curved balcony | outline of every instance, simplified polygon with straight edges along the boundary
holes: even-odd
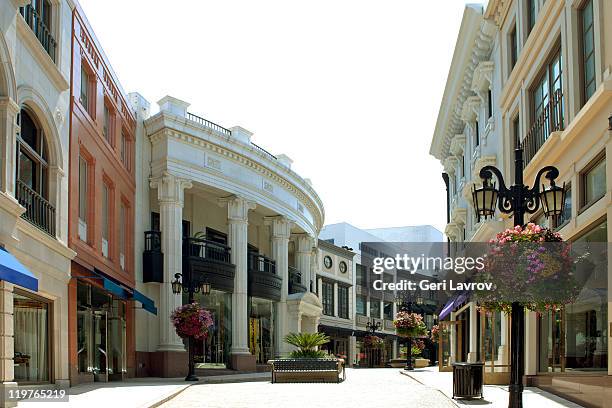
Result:
[[[187,179],[192,182],[195,188],[205,190],[218,198],[237,195],[255,203],[264,215],[283,215],[292,221],[297,228],[315,237],[324,224],[324,210],[322,202],[308,180],[303,178],[291,169],[292,160],[282,154],[274,154],[253,142],[253,133],[238,126],[227,128],[187,111],[189,104],[167,95],[159,102],[160,112],[146,120],[147,135],[151,143],[153,157],[159,158],[152,163],[153,175],[162,171]]]
[[[248,255],[248,290],[249,296],[259,297],[276,301],[279,301],[281,297],[282,279],[276,273],[276,265],[274,261],[263,255],[253,253]]]
[[[192,237],[183,239],[183,273],[187,274],[190,273],[198,279],[204,280],[211,284],[211,288],[227,292],[233,292],[234,288],[235,265],[231,264],[231,250],[229,246],[206,239]]]
[[[303,284],[302,279],[302,275],[300,271],[295,268],[290,266],[289,269],[289,294],[300,293],[307,292],[307,287]]]

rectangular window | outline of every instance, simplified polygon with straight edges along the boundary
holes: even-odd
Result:
[[[513,148],[515,149],[520,146],[521,142],[520,131],[520,118],[518,114],[515,117],[512,122],[513,144],[514,142]]]
[[[372,298],[370,300],[370,317],[380,319],[381,317],[381,308],[380,299]]]
[[[104,106],[104,114],[103,135],[104,137],[107,142],[112,145],[113,135],[112,129],[113,123],[112,116],[111,112],[112,112],[107,103],[105,101]]]
[[[356,284],[359,286],[364,286],[364,288],[367,284],[366,279],[366,268],[362,265],[357,263],[356,268]]]
[[[581,174],[582,188],[582,208],[590,205],[597,201],[605,195],[606,189],[606,167],[605,156],[599,159],[598,159],[596,163],[590,166]]]
[[[82,241],[87,242],[88,210],[88,162],[81,156],[79,156],[79,215],[78,236]]]
[[[527,3],[527,16],[528,30],[527,34],[529,35],[535,25],[537,15],[536,10],[536,0],[528,0]]]
[[[50,352],[49,348],[50,334],[54,331],[49,329],[49,304],[28,295],[15,292],[13,296],[14,354],[13,360],[14,368],[14,380],[20,382],[48,382],[50,369]]]
[[[80,101],[81,105],[82,105],[93,119],[93,101],[91,98],[92,94],[92,90],[90,74],[85,66],[85,62],[82,62],[81,69],[81,78]]]
[[[367,314],[366,309],[367,301],[365,296],[357,295],[356,298],[356,303],[355,312],[357,315],[366,316]]]
[[[557,228],[562,226],[571,219],[572,213],[572,190],[570,184],[566,184],[565,189],[565,194],[564,209],[562,213],[554,218],[553,223],[556,229]]]
[[[475,140],[474,140],[476,148],[478,145],[479,147],[479,122],[477,121],[475,121]]]
[[[460,165],[461,176],[462,178],[465,177],[465,153],[464,153],[461,158],[461,167]]]
[[[560,50],[557,50],[544,69],[544,71],[532,91],[532,129],[534,125],[539,126],[539,132],[541,140],[545,140],[550,136],[550,132],[562,129],[563,125],[562,84],[562,58]]]
[[[128,226],[127,219],[127,210],[126,205],[122,203],[120,208],[119,221],[120,234],[119,239],[119,256],[120,266],[122,270],[125,270],[125,257],[127,253],[126,243],[127,241],[127,230]]]
[[[109,186],[104,183],[102,188],[101,211],[101,221],[102,243],[102,253],[104,257],[109,257],[109,251],[110,213],[110,195],[111,195]]]
[[[121,160],[124,166],[127,170],[130,170],[129,161],[129,142],[123,131],[121,133],[121,137],[120,154]]]
[[[329,282],[323,281],[322,284],[322,299],[321,299],[323,307],[323,314],[329,316],[333,316],[334,314],[333,291],[333,284]]]
[[[493,114],[493,108],[492,93],[491,89],[488,89],[488,95],[487,99],[488,103],[487,114],[488,114],[488,118],[491,118]]]
[[[587,0],[579,11],[579,20],[581,37],[580,42],[582,58],[581,74],[582,88],[582,104],[586,103],[594,93],[596,88],[594,38],[593,0]]]
[[[510,71],[513,71],[512,70],[516,64],[518,57],[518,43],[517,30],[516,23],[509,35],[510,60],[511,65],[510,66]]]
[[[340,318],[349,319],[349,288],[346,286],[338,286],[338,315]]]
[[[394,318],[393,311],[393,302],[384,302],[383,311],[383,315],[384,319],[391,320],[395,319]]]

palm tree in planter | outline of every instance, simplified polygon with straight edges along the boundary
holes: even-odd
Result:
[[[329,337],[322,333],[290,333],[285,337],[284,341],[289,344],[297,348],[298,349],[291,352],[291,358],[324,358],[328,355],[325,351],[317,349],[322,345],[326,344],[330,341]]]
[[[290,333],[283,340],[298,349],[292,351],[289,358],[282,358],[269,361],[272,367],[272,382],[334,382],[339,383],[341,379],[345,379],[344,360],[329,355],[324,351],[319,349],[319,347],[329,342],[329,337],[322,333]]]

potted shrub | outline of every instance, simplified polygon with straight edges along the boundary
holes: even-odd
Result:
[[[289,344],[297,348],[297,350],[292,351],[290,355],[293,358],[325,358],[328,356],[326,352],[318,349],[318,347],[322,346],[330,341],[329,337],[321,333],[290,333],[285,337],[284,341]]]

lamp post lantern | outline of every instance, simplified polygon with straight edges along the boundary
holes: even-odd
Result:
[[[204,295],[209,295],[211,287],[209,283],[205,281],[196,281],[189,275],[184,276],[180,273],[175,273],[175,279],[171,283],[173,293],[178,295],[182,292],[187,292],[188,296],[188,303],[190,304],[194,302],[194,294],[200,292]],[[187,381],[198,381],[198,378],[195,374],[194,349],[193,338],[191,335],[188,339],[188,374],[185,379]]]
[[[565,184],[562,188],[556,185],[555,180],[559,175],[558,169],[553,166],[546,166],[539,170],[535,178],[534,186],[530,188],[523,183],[523,151],[521,147],[515,149],[514,172],[515,181],[513,185],[506,187],[501,171],[493,166],[486,166],[481,169],[479,174],[483,182],[483,186],[472,190],[473,203],[477,219],[490,217],[494,217],[496,204],[501,213],[512,214],[514,219],[514,225],[521,226],[525,225],[525,214],[538,212],[541,204],[544,215],[548,217],[559,215],[563,212],[565,199]],[[518,302],[512,302],[511,317],[511,376],[509,390],[509,408],[522,408],[522,396],[523,388],[522,379],[524,372],[524,307]],[[540,190],[540,180],[543,176],[550,181],[547,189],[543,184]],[[496,177],[499,187],[492,182],[493,174]]]
[[[395,300],[396,304],[400,310],[412,313],[414,302],[418,305],[423,305],[423,298],[420,290],[418,290],[413,292],[414,291],[403,292],[403,295],[397,294]],[[403,370],[410,371],[414,370],[412,362],[412,338],[407,336],[406,341],[406,355],[407,353],[406,364]]]

